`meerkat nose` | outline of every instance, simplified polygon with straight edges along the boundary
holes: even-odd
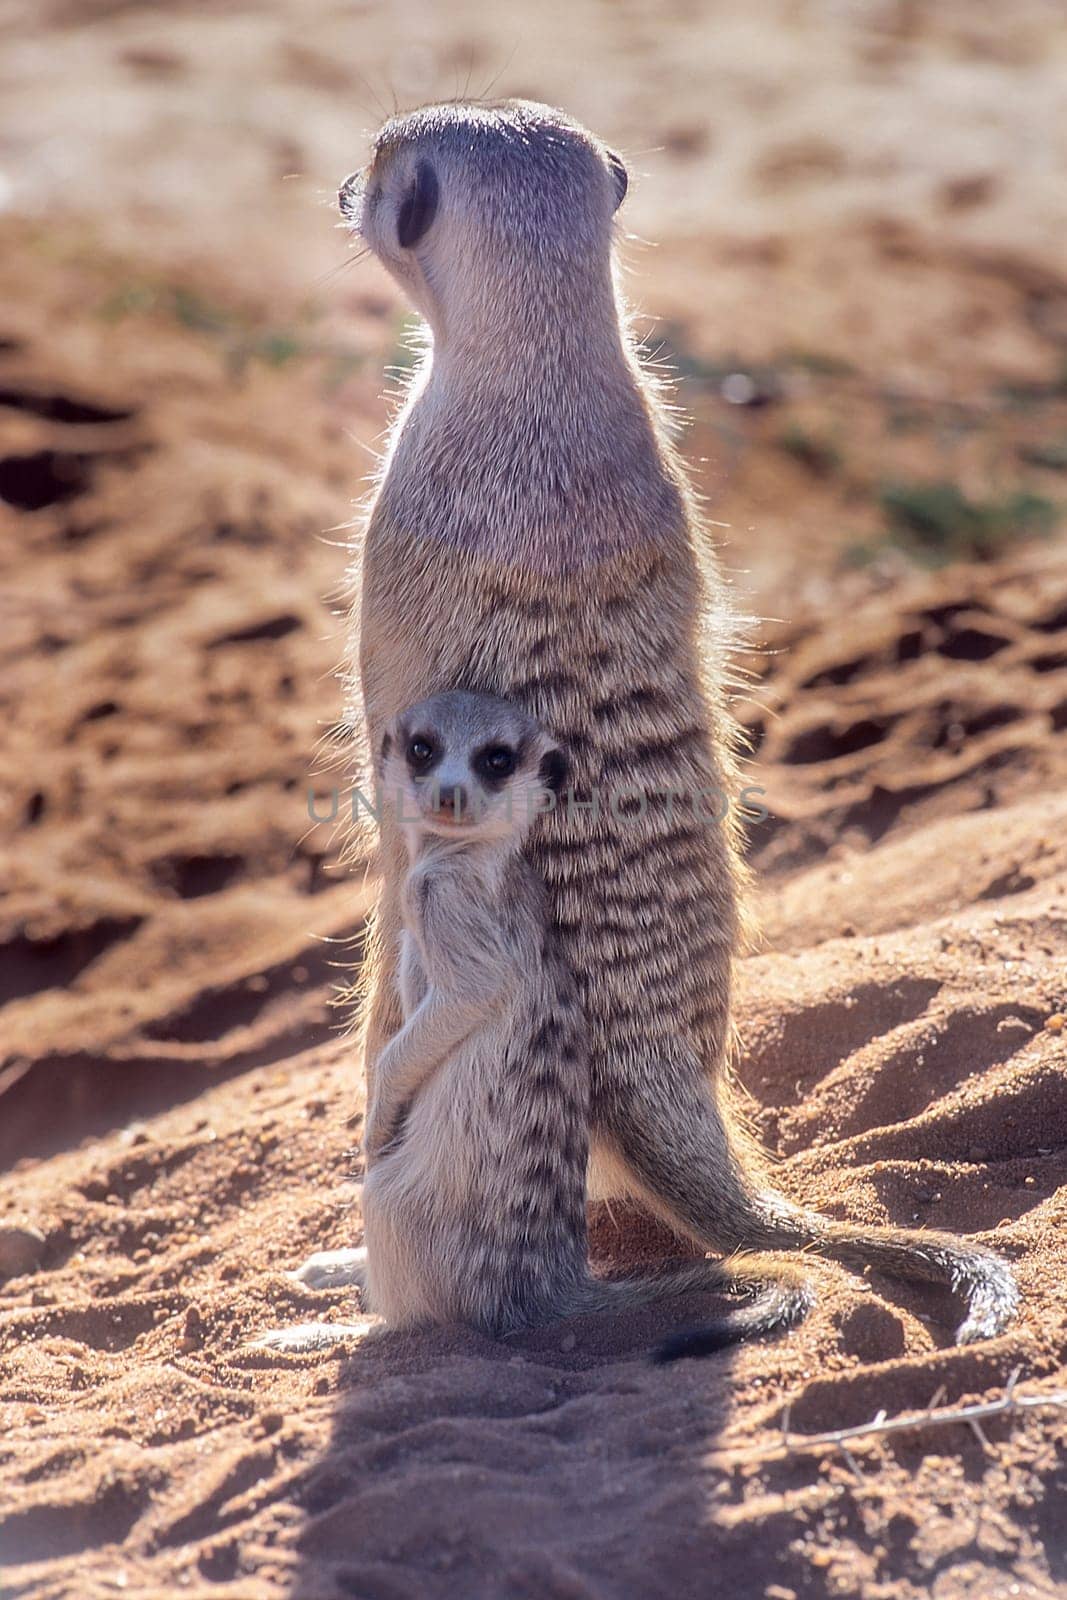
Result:
[[[358,193],[362,180],[362,172],[358,170],[346,177],[338,191],[338,206],[342,214],[347,217],[353,200]]]
[[[458,783],[449,785],[442,785],[437,794],[437,809],[458,818],[468,810],[468,794],[464,785]]]

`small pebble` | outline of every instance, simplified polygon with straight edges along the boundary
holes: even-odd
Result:
[[[1067,1017],[1062,1013],[1057,1012],[1049,1016],[1046,1020],[1045,1026],[1048,1031],[1055,1032],[1062,1032],[1067,1024]]]
[[[20,1276],[37,1270],[43,1260],[46,1244],[45,1236],[34,1227],[0,1226],[0,1279]]]
[[[194,1305],[189,1305],[186,1311],[182,1336],[180,1342],[180,1346],[183,1351],[190,1351],[197,1348],[201,1342],[203,1330],[201,1316],[198,1308]]]

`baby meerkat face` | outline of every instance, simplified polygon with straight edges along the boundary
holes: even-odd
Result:
[[[506,700],[455,690],[421,702],[399,715],[383,739],[382,806],[395,812],[413,847],[426,834],[473,842],[522,839],[538,815],[553,808],[567,777],[568,764],[562,751],[522,709]]]
[[[443,282],[489,264],[536,261],[539,255],[556,263],[605,258],[610,242],[612,216],[626,194],[627,176],[622,160],[579,124],[553,108],[524,101],[429,106],[389,120],[377,136],[372,164],[346,179],[339,192],[340,213],[433,321]]]

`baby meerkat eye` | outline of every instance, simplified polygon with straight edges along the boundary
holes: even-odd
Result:
[[[432,758],[434,754],[434,748],[430,741],[421,736],[415,736],[409,741],[407,749],[407,759],[412,766],[419,767],[425,766]]]
[[[503,745],[488,747],[479,754],[476,765],[479,771],[486,776],[499,779],[509,777],[514,772],[516,764],[516,753],[510,748]]]

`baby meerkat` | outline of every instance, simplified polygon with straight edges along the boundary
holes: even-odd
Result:
[[[393,1328],[462,1321],[496,1337],[580,1313],[634,1305],[706,1288],[742,1292],[749,1301],[659,1354],[693,1353],[793,1325],[809,1307],[807,1286],[778,1269],[776,1284],[760,1280],[757,1263],[694,1262],[625,1281],[597,1282],[587,1264],[586,1205],[590,1080],[586,1026],[573,979],[561,954],[544,885],[521,851],[534,820],[553,805],[568,771],[565,754],[523,709],[497,698],[452,691],[403,711],[383,737],[382,807],[395,810],[410,860],[403,885],[400,984],[405,1022],[379,1056],[366,1132],[369,1167],[363,1198],[369,1308]]]
[[[950,1287],[963,1302],[960,1341],[992,1337],[1010,1321],[1019,1299],[1011,1268],[988,1250],[953,1235],[832,1220],[784,1197],[731,1109],[732,969],[743,938],[737,805],[717,827],[677,797],[737,793],[736,732],[726,707],[722,585],[684,471],[666,436],[663,410],[631,340],[613,261],[614,215],[627,190],[625,165],[598,139],[560,111],[522,101],[431,106],[390,120],[377,136],[371,165],[342,186],[341,212],[425,317],[433,340],[394,432],[353,572],[352,725],[363,724],[378,771],[383,732],[404,706],[455,687],[514,700],[569,750],[578,805],[545,815],[531,830],[523,851],[547,886],[553,930],[576,985],[589,1034],[593,1174],[602,1193],[629,1193],[699,1245],[721,1251],[811,1249],[862,1268]],[[403,1023],[398,973],[405,852],[401,828],[384,819],[381,840],[382,897],[364,979],[369,1000],[366,1064],[372,1104],[379,1052]],[[346,1282],[361,1272],[359,1260],[344,1251],[306,1264],[305,1282]],[[596,796],[631,785],[646,797],[643,806],[596,806]]]

